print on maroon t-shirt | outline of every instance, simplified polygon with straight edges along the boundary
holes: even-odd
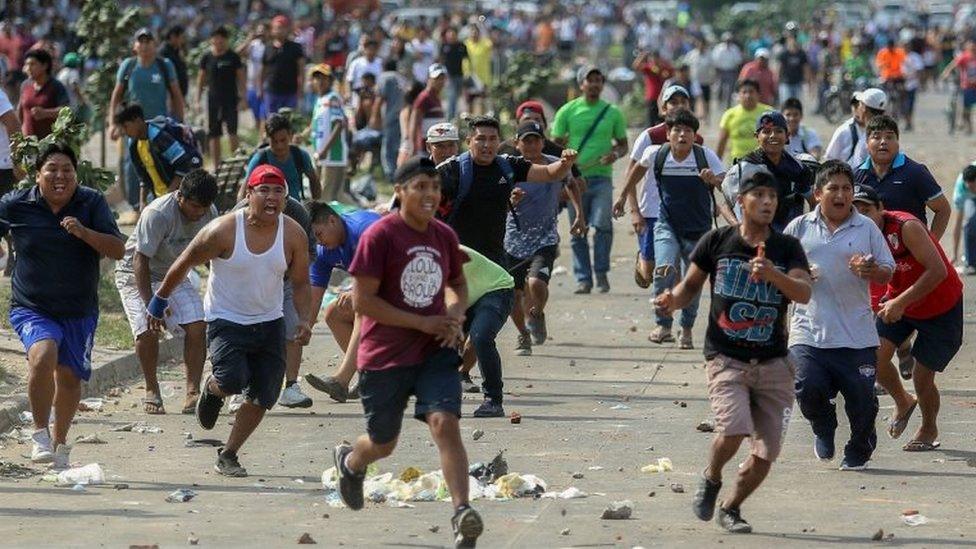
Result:
[[[432,220],[425,232],[421,233],[407,225],[400,215],[392,214],[374,223],[361,237],[348,272],[357,278],[374,278],[380,281],[377,295],[396,308],[424,316],[445,314],[444,287],[462,276],[462,256],[457,237],[449,226],[437,220]],[[396,327],[380,324],[370,317],[364,315],[358,352],[357,366],[361,370],[380,370],[392,367],[414,365],[420,363],[439,347],[434,337],[417,329]]]

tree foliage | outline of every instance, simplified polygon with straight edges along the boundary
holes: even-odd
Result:
[[[36,173],[35,163],[39,154],[47,145],[57,142],[65,143],[72,148],[78,157],[82,145],[87,139],[88,131],[86,123],[77,121],[70,107],[62,107],[49,135],[41,139],[32,135],[28,136],[18,133],[11,136],[11,150],[13,162],[28,175],[18,185],[23,188],[34,184]],[[104,191],[115,181],[113,171],[95,167],[89,160],[79,160],[76,172],[80,184]]]
[[[557,79],[558,73],[554,63],[540,65],[537,56],[528,52],[519,52],[512,56],[508,63],[505,71],[491,89],[491,93],[496,109],[510,114],[514,112],[519,98],[534,97],[542,94],[549,84]]]

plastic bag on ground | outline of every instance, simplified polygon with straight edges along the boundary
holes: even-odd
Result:
[[[498,493],[499,497],[512,498],[527,496],[544,493],[546,490],[546,483],[541,479],[531,474],[521,475],[518,473],[509,473],[497,479],[494,484],[498,487]]]
[[[646,473],[652,473],[669,472],[674,470],[672,461],[666,457],[658,458],[657,462],[649,464],[641,468],[641,472]]]
[[[83,484],[84,485],[95,485],[104,483],[105,479],[105,475],[103,470],[99,464],[95,463],[91,463],[81,467],[72,468],[62,471],[57,474],[57,483],[67,485]]]
[[[560,492],[546,492],[541,495],[542,498],[555,499],[575,499],[588,497],[588,494],[575,487],[570,487]]]

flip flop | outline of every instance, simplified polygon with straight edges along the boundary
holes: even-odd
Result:
[[[153,415],[165,415],[166,413],[163,404],[162,398],[158,396],[154,398],[146,397],[141,399],[144,406],[144,410],[146,414]],[[147,407],[150,405],[156,406],[156,410],[151,410]]]
[[[639,267],[640,257],[640,252],[638,252],[635,262],[634,276],[635,282],[637,286],[643,289],[649,288],[652,282],[652,279],[645,278],[640,271]]]
[[[903,415],[889,422],[888,431],[890,438],[895,439],[899,438],[907,426],[910,419],[918,404],[917,399]]]
[[[938,440],[931,443],[917,440],[913,440],[903,447],[903,451],[910,452],[926,452],[935,450],[939,448],[941,444]]]

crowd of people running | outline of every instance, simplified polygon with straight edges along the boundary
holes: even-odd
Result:
[[[632,26],[640,44],[631,68],[643,76],[648,120],[631,145],[623,110],[603,98],[609,69],[587,61],[576,67],[572,98],[553,111],[536,97],[521,97],[509,123],[490,114],[482,89],[494,76],[489,29],[447,17],[432,27],[358,30],[354,49],[347,23],[309,37],[284,14],[256,24],[234,45],[230,28],[212,24],[192,92],[180,48],[184,28],[141,28],[132,35],[133,56],[121,62],[110,102],[109,134],[125,141],[126,198],[139,215],[129,236],[122,233],[103,193],[78,184],[76,151],[60,142],[46,146],[36,158],[36,180],[14,190],[23,171],[10,160],[9,137],[16,133],[45,136],[63,106],[85,105],[76,52],[59,57],[53,41],[11,52],[0,28],[0,57],[29,76],[14,100],[0,92],[1,152],[0,230],[14,252],[10,321],[28,353],[33,462],[70,466],[69,430],[90,365],[98,312],[99,259],[116,259],[115,278],[145,378],[144,412],[165,414],[158,378],[159,336],[165,331],[183,335],[187,393],[179,409],[212,430],[226,402],[236,419],[214,465],[223,476],[247,476],[237,454],[272,406],[309,407],[313,400],[301,389],[302,352],[321,318],[344,353],[337,372],[325,376],[317,360],[303,379],[338,402],[361,400],[367,433],[334,451],[342,500],[352,510],[363,508],[365,468],[395,451],[408,399],[416,397],[413,416],[429,425],[454,507],[456,545],[472,547],[485,526],[468,501],[468,461],[459,431],[463,391],[485,396],[471,416],[505,417],[503,364],[496,339],[509,318],[517,330],[514,352],[525,357],[547,340],[548,287],[560,249],[559,216],[568,210],[575,294],[608,293],[615,217],[629,216],[638,237],[633,281],[651,297],[652,343],[703,349],[716,434],[694,498],[694,514],[731,532],[751,532],[740,506],[765,478],[780,451],[795,402],[812,427],[815,456],[834,460],[837,420],[833,398],[842,393],[851,431],[841,451],[840,470],[863,470],[877,448],[878,393],[890,395],[896,406],[886,434],[899,439],[918,408],[922,422],[902,449],[921,453],[939,447],[937,378],[963,344],[962,280],[939,242],[951,223],[952,205],[928,169],[900,149],[900,133],[911,128],[911,93],[958,68],[966,111],[976,102],[976,42],[946,57],[942,72],[929,70],[932,34],[903,34],[868,45],[855,34],[788,25],[775,42],[752,39],[743,47],[728,33],[712,47],[702,34],[643,20]],[[823,99],[824,75],[840,65],[856,79],[876,72],[882,83],[853,92],[849,116],[825,144],[804,122],[806,98]],[[239,112],[249,109],[264,140],[248,161],[235,208],[217,211],[218,181],[205,165],[219,166],[224,131],[238,149]],[[371,209],[350,205],[348,177],[362,156],[372,156],[394,186],[392,199]],[[976,212],[976,165],[963,169],[953,195],[956,208]],[[748,437],[751,452],[721,502],[722,469]],[[704,341],[696,345],[693,330],[706,280],[711,298]],[[539,53],[571,46],[575,35],[533,35]],[[966,274],[976,273],[976,222],[966,221]],[[207,112],[206,151],[185,118],[194,109]],[[720,109],[718,141],[709,147],[698,131]],[[311,122],[299,129],[282,110],[309,107]],[[203,296],[187,275],[201,264],[210,266]],[[336,293],[337,270],[350,275],[353,285]],[[614,186],[614,165],[626,156],[626,176]],[[461,102],[473,113],[461,122]]]

